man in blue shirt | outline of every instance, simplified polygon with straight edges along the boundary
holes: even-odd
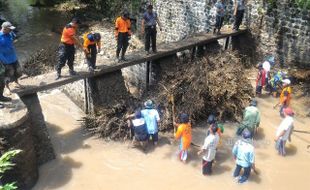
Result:
[[[239,30],[239,27],[242,22],[243,16],[244,16],[246,0],[234,0],[234,11],[235,21],[234,23],[233,30]]]
[[[254,151],[254,147],[251,143],[251,133],[249,130],[245,129],[242,133],[242,139],[237,141],[234,146],[232,151],[234,158],[236,161],[236,167],[233,176],[238,179],[238,183],[243,183],[247,181],[250,175],[252,167],[255,172],[255,166],[254,162],[255,158]],[[243,175],[239,177],[239,175],[242,168],[244,170]]]
[[[215,5],[216,9],[216,22],[215,27],[213,31],[213,34],[216,34],[216,29],[217,31],[218,29],[217,34],[220,34],[220,30],[223,24],[225,13],[225,7],[224,0],[218,0]]]
[[[161,29],[161,25],[158,19],[157,13],[153,11],[153,6],[148,4],[147,11],[144,13],[141,25],[141,33],[144,34],[145,32],[145,50],[148,56],[150,47],[150,42],[152,43],[152,47],[153,53],[155,53],[157,52],[156,45],[156,36],[157,32],[156,27],[156,23],[158,23],[160,31]]]
[[[9,22],[5,22],[1,24],[2,28],[0,34],[0,61],[3,65],[5,68],[5,83],[8,89],[11,91],[9,87],[9,82],[13,81],[21,87],[22,86],[18,83],[18,79],[22,74],[21,68],[18,62],[17,57],[13,43],[15,36],[13,32],[11,31],[15,29],[15,27]]]
[[[143,104],[145,105],[145,109],[142,110],[141,113],[143,117],[145,120],[148,132],[149,140],[150,140],[155,144],[153,145],[157,145],[158,139],[158,128],[160,119],[159,114],[157,110],[153,108],[153,104],[152,100],[148,100]]]
[[[4,102],[11,101],[11,98],[10,98],[3,96],[4,89],[5,85],[5,77],[7,73],[6,68],[6,64],[13,62],[17,60],[16,57],[15,51],[12,42],[12,35],[9,33],[16,28],[10,23],[8,22],[3,22],[1,26],[2,27],[0,33],[0,101]],[[0,107],[4,107],[1,103]]]

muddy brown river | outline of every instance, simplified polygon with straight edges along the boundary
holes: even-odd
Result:
[[[304,133],[294,133],[292,143],[288,143],[288,153],[286,157],[279,157],[275,151],[273,140],[276,127],[281,123],[277,110],[271,109],[275,102],[274,98],[259,99],[259,108],[262,114],[262,122],[258,137],[255,142],[256,152],[256,164],[260,174],[256,176],[253,172],[248,183],[240,185],[236,183],[232,177],[232,173],[235,165],[231,155],[231,150],[235,124],[229,123],[225,124],[224,142],[218,152],[214,166],[214,175],[206,177],[200,174],[200,158],[196,156],[197,149],[192,146],[188,164],[181,163],[176,157],[177,143],[173,141],[169,134],[161,138],[159,146],[154,149],[150,149],[146,154],[136,149],[128,148],[128,143],[107,142],[91,137],[85,136],[77,121],[83,116],[83,112],[62,93],[58,91],[54,91],[48,94],[41,95],[40,98],[57,157],[56,159],[40,167],[40,177],[33,190],[85,190],[120,189],[217,189],[265,189],[277,189],[285,190],[293,189],[304,190],[309,189],[310,151],[307,147],[310,143],[310,134]],[[305,118],[296,116],[295,130],[310,131],[309,118]],[[202,143],[205,129],[197,128],[193,132],[196,143]]]

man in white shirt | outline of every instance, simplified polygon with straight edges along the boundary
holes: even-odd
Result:
[[[293,124],[294,120],[293,118],[294,114],[293,110],[289,107],[288,107],[283,110],[285,117],[278,128],[277,128],[275,140],[276,144],[276,148],[279,154],[283,156],[285,156],[286,152],[285,149],[285,145],[287,140],[291,141],[291,135],[293,131]]]
[[[205,153],[202,159],[202,174],[205,175],[210,175],[212,172],[212,165],[215,158],[216,152],[216,148],[219,142],[219,136],[217,133],[218,128],[217,125],[211,125],[209,129],[210,130],[210,134],[205,138],[204,144],[201,149],[197,154],[199,155],[204,152]]]

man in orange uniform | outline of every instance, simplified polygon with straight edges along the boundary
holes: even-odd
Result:
[[[283,82],[283,87],[282,91],[280,95],[280,103],[279,101],[280,107],[280,113],[281,117],[284,117],[283,109],[288,107],[290,103],[291,98],[292,88],[290,86],[291,81],[289,79],[285,79],[281,82]]]
[[[126,11],[124,11],[122,15],[116,19],[115,26],[115,37],[117,40],[117,44],[116,57],[120,63],[120,61],[128,61],[125,59],[125,55],[129,42],[128,42],[131,36],[131,30],[130,32],[131,23],[129,17],[129,13]],[[120,59],[119,56],[119,55],[122,50],[121,57]]]
[[[175,125],[177,126],[177,131],[174,135],[177,140],[180,139],[181,139],[180,144],[180,151],[179,156],[180,160],[184,162],[185,163],[187,158],[188,150],[190,146],[192,138],[191,127],[191,125],[189,121],[189,117],[187,114],[183,113],[181,115],[180,113],[179,119],[180,123],[176,123]]]
[[[57,72],[57,75],[56,80],[57,80],[62,77],[61,76],[61,70],[63,66],[67,63],[67,64],[69,68],[69,73],[72,77],[72,75],[76,75],[76,73],[74,70],[73,66],[75,51],[75,45],[77,45],[82,48],[82,44],[80,43],[76,34],[77,29],[80,22],[77,18],[73,18],[71,22],[64,27],[61,38],[61,43],[59,47],[58,54],[58,62],[55,68]]]
[[[93,73],[96,67],[96,59],[97,53],[100,53],[101,49],[101,37],[100,33],[94,33],[88,32],[84,34],[83,37],[84,42],[83,43],[83,47],[87,62],[89,71]]]

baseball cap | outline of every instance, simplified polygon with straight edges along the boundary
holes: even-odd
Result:
[[[6,21],[7,22],[3,22],[1,26],[3,28],[8,28],[12,30],[14,30],[16,27],[11,24],[10,22]]]
[[[293,110],[291,109],[293,108],[288,107],[287,108],[283,108],[285,109],[283,110],[286,115],[293,116],[294,114]]]

